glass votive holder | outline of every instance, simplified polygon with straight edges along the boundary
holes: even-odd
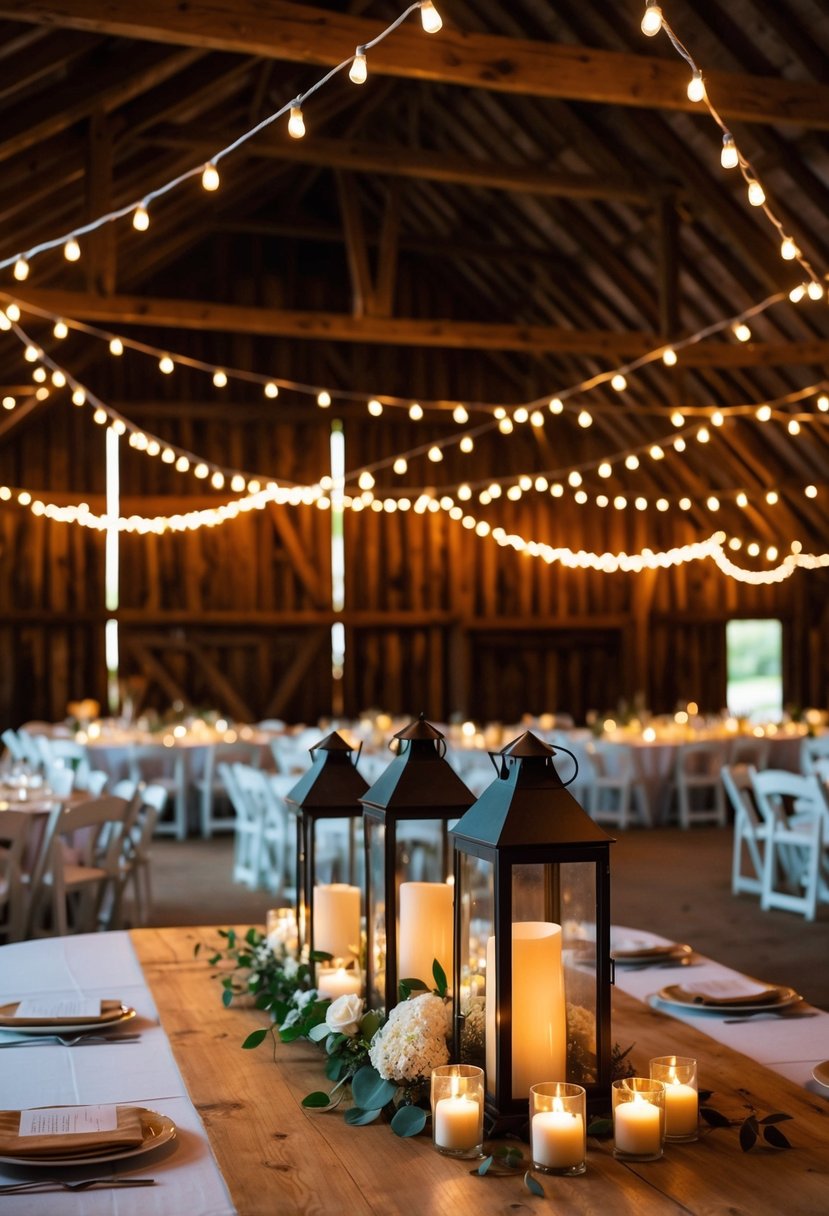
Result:
[[[586,1168],[586,1091],[580,1085],[563,1082],[542,1082],[530,1087],[530,1122],[532,1167],[544,1173],[572,1176],[584,1173]]]
[[[614,1156],[630,1160],[645,1161],[655,1160],[662,1157],[665,1125],[665,1087],[662,1081],[648,1078],[633,1077],[618,1080],[612,1083],[612,1097],[614,1140]]]
[[[670,1055],[650,1059],[650,1078],[663,1082],[665,1090],[665,1140],[677,1142],[697,1140],[698,1136],[698,1121],[699,1117],[697,1063],[694,1058]]]
[[[464,1064],[447,1064],[433,1070],[431,1080],[431,1104],[434,1147],[442,1154],[465,1158],[480,1157],[483,1151],[484,1071],[480,1067]]]

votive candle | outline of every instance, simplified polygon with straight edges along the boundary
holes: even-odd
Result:
[[[344,995],[361,995],[363,986],[362,975],[359,970],[348,970],[340,966],[339,968],[318,968],[317,981],[317,989],[320,999],[335,999]]]
[[[698,1139],[698,1106],[697,1063],[694,1058],[673,1056],[654,1057],[650,1062],[650,1077],[662,1081],[665,1088],[665,1139],[672,1141],[690,1141]]]
[[[612,1088],[615,1155],[642,1160],[655,1160],[661,1156],[664,1136],[664,1086],[661,1081],[634,1077],[615,1081]]]
[[[442,1065],[433,1071],[431,1082],[431,1098],[434,1146],[442,1153],[462,1157],[481,1156],[483,1140],[484,1071],[475,1065]]]
[[[583,1087],[565,1082],[544,1082],[530,1087],[530,1102],[531,1153],[533,1166],[544,1172],[571,1175],[583,1173],[586,1167],[586,1095]]]

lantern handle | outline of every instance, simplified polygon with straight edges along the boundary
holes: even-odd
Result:
[[[356,749],[356,754],[352,754],[351,761],[354,767],[356,768],[362,752],[364,744],[364,740],[361,739]]]
[[[579,764],[576,756],[573,752],[559,744],[552,744],[554,756],[558,751],[563,752],[570,756],[574,763],[574,772],[571,778],[567,781],[562,783],[562,788],[565,788],[574,782],[579,772]]]

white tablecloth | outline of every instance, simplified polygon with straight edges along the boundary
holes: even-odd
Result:
[[[134,1043],[89,1045],[82,1048],[43,1045],[0,1050],[0,1108],[9,1109],[76,1104],[121,1103],[144,1106],[171,1117],[179,1132],[174,1143],[150,1153],[107,1165],[105,1174],[155,1178],[156,1186],[144,1188],[2,1196],[3,1213],[9,1216],[41,1216],[52,1211],[73,1216],[232,1216],[235,1210],[211,1151],[202,1123],[189,1099],[127,933],[109,933],[26,942],[0,947],[0,1004],[58,993],[117,999],[135,1008],[138,1016],[124,1033],[140,1032],[140,1040]],[[40,1177],[46,1172],[39,1167],[0,1165],[0,1183]],[[102,1169],[77,1166],[54,1171],[62,1178],[101,1176]],[[24,1037],[0,1031],[0,1043]]]

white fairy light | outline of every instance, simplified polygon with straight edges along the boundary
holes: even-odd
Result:
[[[220,187],[220,174],[214,162],[206,162],[202,173],[201,182],[203,189],[208,192],[215,192]]]
[[[349,79],[355,84],[361,84],[365,83],[368,73],[366,56],[364,47],[358,46],[357,48],[349,70]]]

